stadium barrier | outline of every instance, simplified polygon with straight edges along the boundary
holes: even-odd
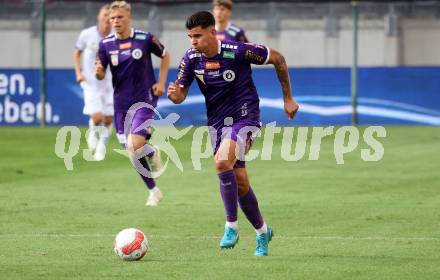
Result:
[[[375,68],[359,68],[359,96],[358,103],[359,125],[440,125],[440,67],[373,67]],[[302,108],[293,122],[286,119],[283,109],[282,94],[274,69],[254,68],[253,75],[260,97],[261,118],[263,123],[276,121],[278,125],[312,126],[335,125],[347,125],[351,123],[350,68],[291,68],[290,72],[293,83],[293,93]],[[38,69],[0,69],[0,126],[38,125],[41,112]],[[46,119],[48,125],[87,125],[87,117],[82,114],[83,101],[81,88],[75,82],[74,71],[70,69],[49,69],[47,73],[47,92]],[[158,109],[164,117],[173,112],[181,116],[178,125],[206,125],[206,112],[203,97],[194,81],[187,100],[180,105],[175,105],[168,101],[165,94],[159,100]],[[170,79],[176,77],[178,70],[172,69],[169,75]]]

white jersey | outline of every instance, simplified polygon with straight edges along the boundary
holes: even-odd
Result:
[[[78,39],[76,43],[76,48],[82,52],[81,59],[82,57],[82,72],[85,77],[86,82],[89,89],[93,91],[96,91],[102,94],[113,94],[113,88],[111,78],[111,74],[108,68],[107,70],[105,79],[100,81],[96,79],[95,74],[95,62],[99,45],[99,42],[104,38],[99,34],[97,26],[93,26],[83,30],[80,34]]]

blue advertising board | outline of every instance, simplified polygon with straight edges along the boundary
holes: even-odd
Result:
[[[359,68],[358,115],[360,125],[440,125],[440,67],[379,67],[375,68]],[[276,121],[278,125],[314,126],[321,125],[347,125],[351,123],[350,68],[290,68],[294,96],[300,105],[300,110],[295,120],[289,121],[284,114],[281,89],[274,69],[253,67],[253,75],[260,97],[261,118],[263,123]],[[37,69],[0,69],[0,125],[38,125],[41,114],[39,73]],[[46,119],[48,125],[86,125],[88,117],[82,114],[83,102],[81,89],[75,82],[73,69],[48,69],[47,74],[47,88]],[[204,99],[194,82],[186,101],[178,106],[168,101],[165,95],[159,99],[158,111],[165,116],[173,112],[181,116],[179,124],[206,125],[206,114]],[[170,79],[175,79],[178,70],[172,69],[169,75]]]

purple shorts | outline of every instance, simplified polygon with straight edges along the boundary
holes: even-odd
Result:
[[[256,135],[260,130],[261,125],[259,121],[243,119],[235,122],[230,126],[224,126],[217,128],[213,128],[213,127],[209,129],[211,141],[215,155],[223,139],[230,139],[234,141],[238,144],[239,148],[240,159],[237,160],[233,168],[245,168],[245,162],[243,158],[245,153],[251,146],[254,140]]]
[[[148,108],[141,108],[135,111],[121,112],[115,112],[114,119],[116,133],[120,143],[126,145],[126,136],[132,134],[144,136],[147,140],[151,138],[152,131],[151,126],[151,122],[153,119],[153,111]]]

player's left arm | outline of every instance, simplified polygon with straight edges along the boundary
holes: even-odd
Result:
[[[292,95],[291,84],[288,68],[286,61],[283,55],[274,49],[270,49],[269,60],[268,58],[267,64],[273,64],[276,70],[278,78],[280,82],[283,94],[284,104],[284,108],[287,115],[289,119],[295,118],[294,117],[299,108],[299,106],[294,99]]]

